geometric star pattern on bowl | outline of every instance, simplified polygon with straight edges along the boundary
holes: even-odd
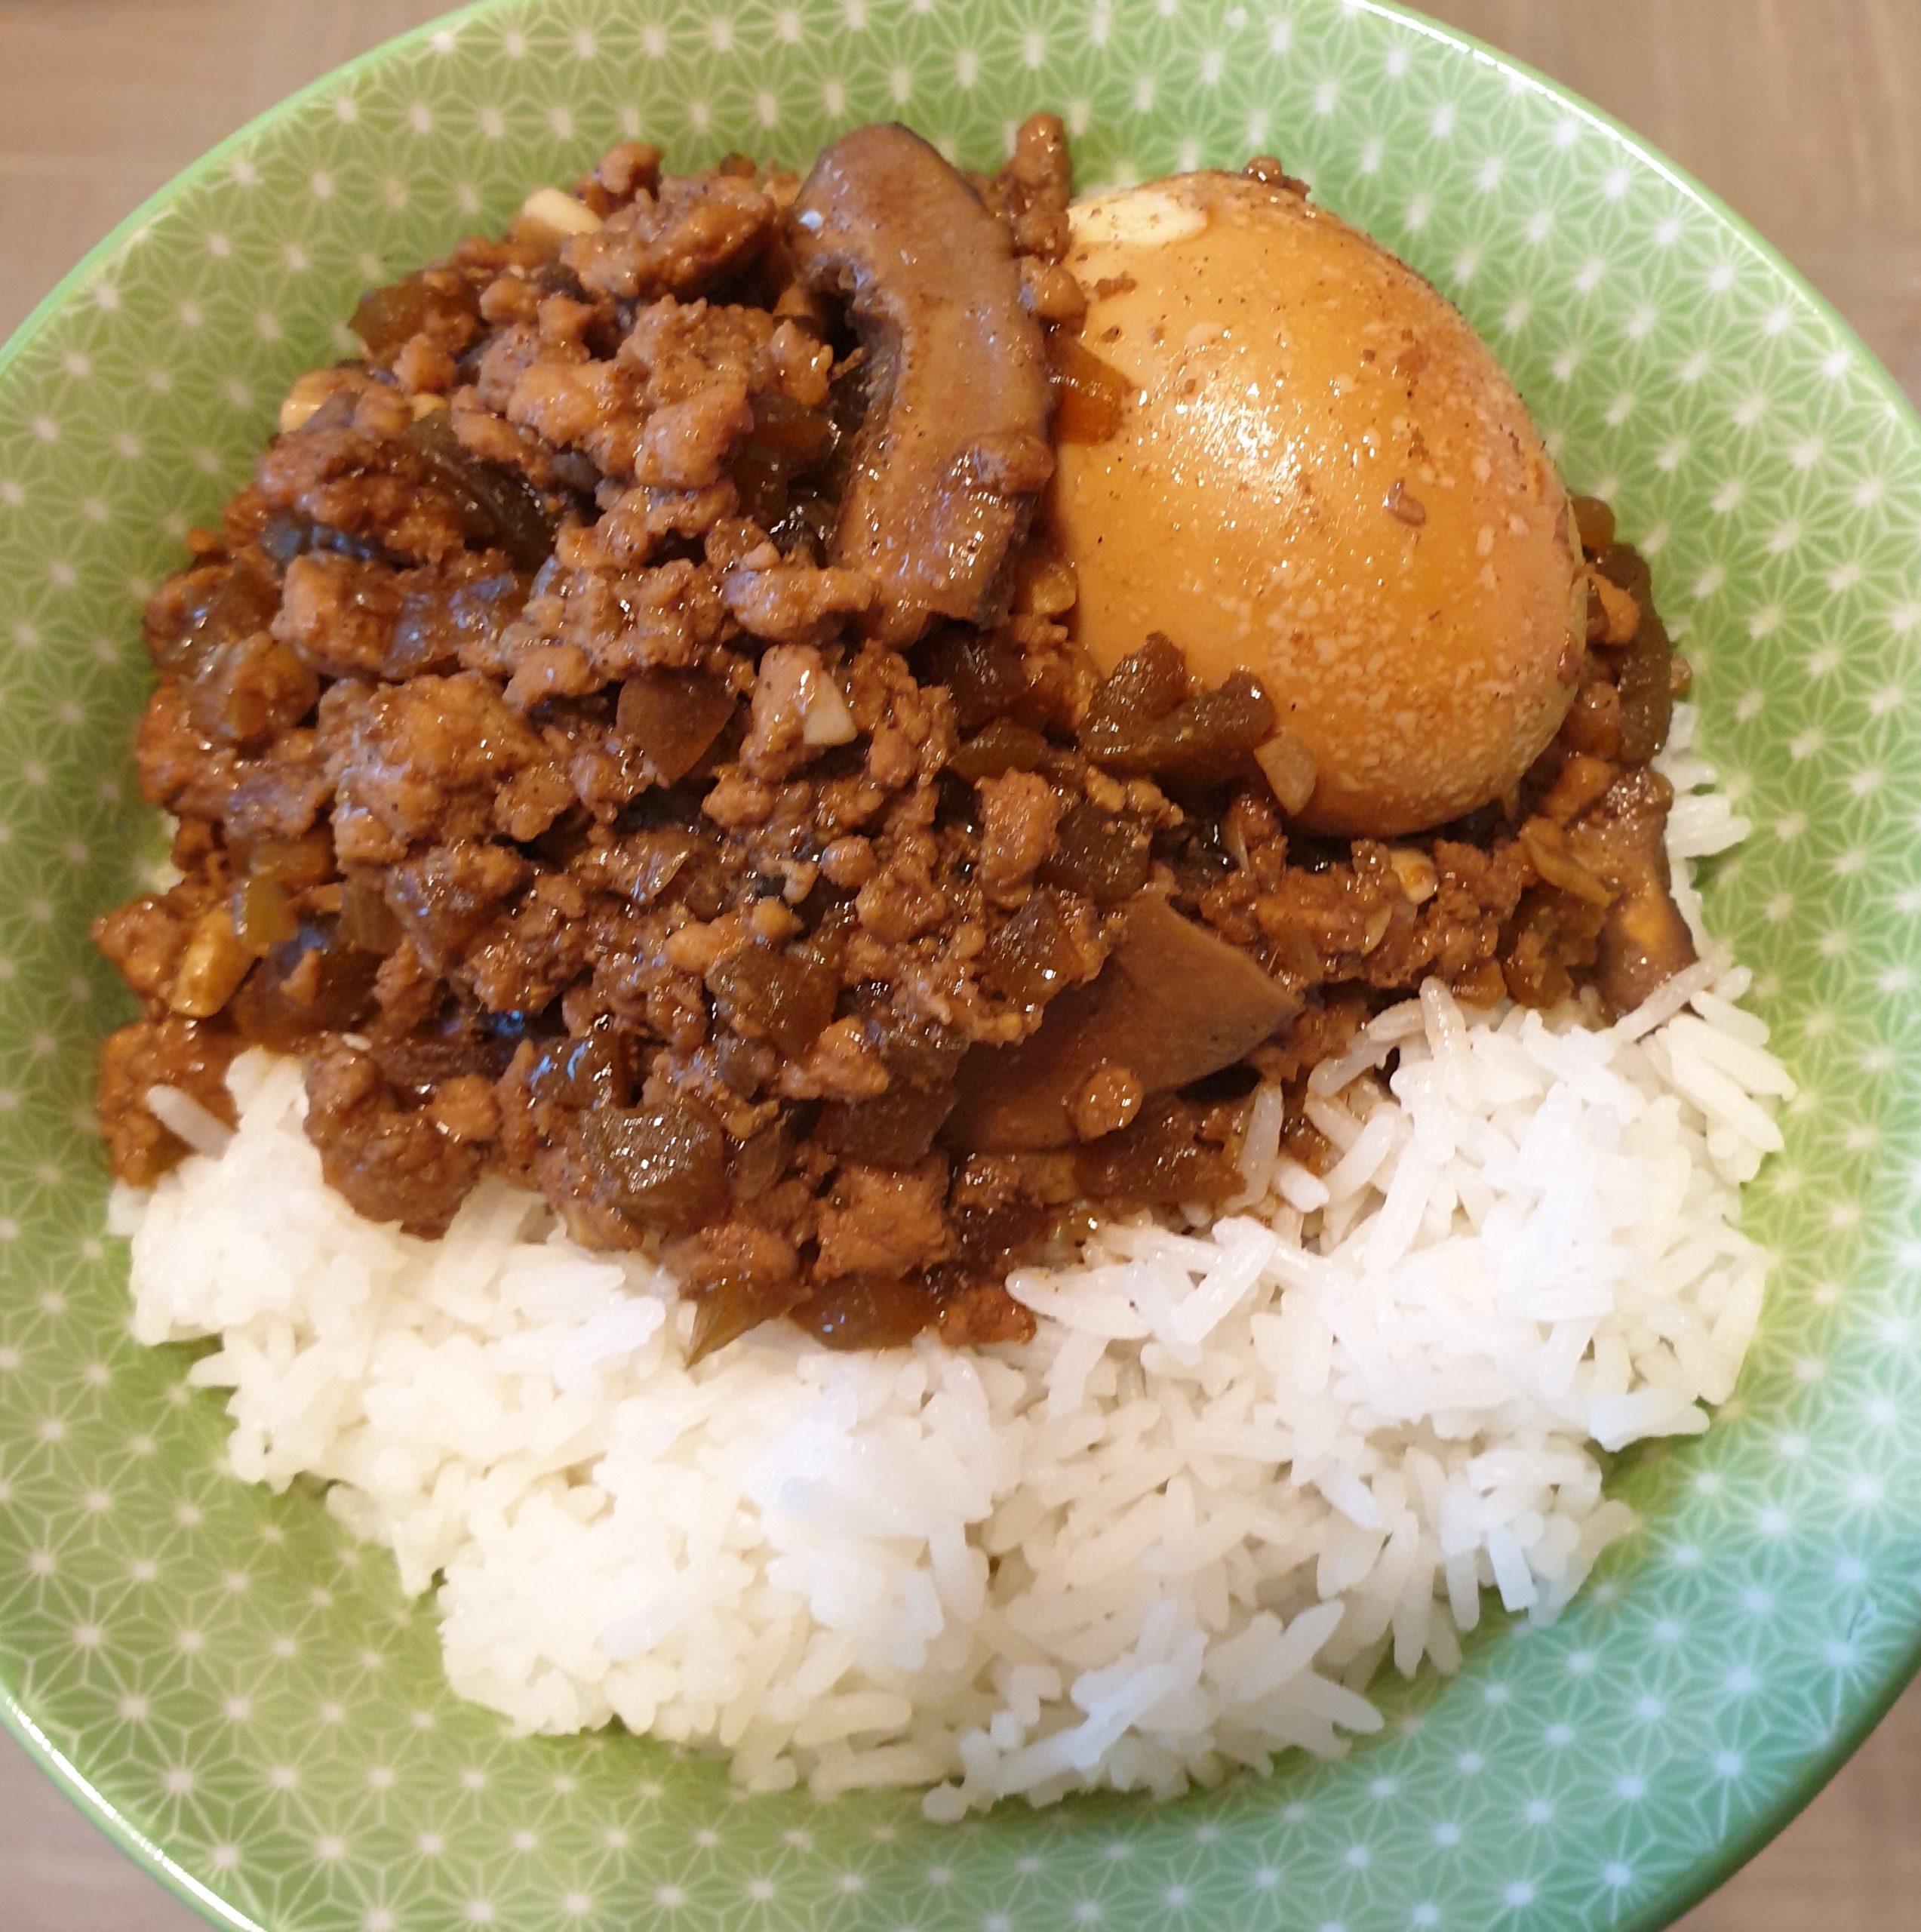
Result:
[[[1054,12],[997,0],[743,0],[740,5],[522,0],[477,8],[325,80],[217,150],[88,259],[0,361],[0,1675],[8,1721],[162,1875],[230,1923],[386,1932],[474,1926],[1048,1932],[1069,1926],[1568,1927],[1657,1924],[1755,1846],[1881,1710],[1914,1660],[1921,1573],[1921,429],[1847,330],[1739,223],[1592,110],[1451,35],[1374,5],[1103,0]],[[98,1038],[124,1010],[85,922],[131,889],[154,852],[125,752],[149,675],[138,636],[141,600],[246,471],[293,374],[351,346],[341,325],[361,288],[506,217],[531,184],[577,172],[612,138],[644,133],[687,165],[736,146],[803,162],[834,131],[872,118],[907,118],[964,162],[991,163],[1022,114],[1047,106],[1068,118],[1084,184],[1121,182],[1270,149],[1460,302],[1517,380],[1574,485],[1613,499],[1697,672],[1704,743],[1756,830],[1708,888],[1803,1091],[1747,1217],[1778,1255],[1766,1319],[1737,1395],[1706,1437],[1634,1460],[1615,1478],[1646,1524],[1551,1631],[1489,1620],[1457,1678],[1389,1688],[1388,1729],[1339,1764],[1299,1764],[1160,1807],[1110,1798],[930,1828],[909,1795],[740,1798],[716,1764],[622,1736],[518,1741],[444,1688],[429,1608],[404,1601],[386,1557],[353,1545],[309,1491],[273,1498],[226,1475],[218,1400],[187,1389],[184,1353],[137,1349],[125,1334],[124,1252],[102,1234],[105,1172],[86,1117]]]

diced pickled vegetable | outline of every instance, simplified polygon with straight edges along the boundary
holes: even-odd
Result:
[[[1583,549],[1591,555],[1597,555],[1615,543],[1616,526],[1612,506],[1600,499],[1577,495],[1572,499],[1571,506]]]
[[[313,708],[319,694],[319,681],[313,671],[286,646],[262,631],[210,645],[198,657],[185,685],[189,716],[198,731],[214,743],[250,752],[301,721]]]
[[[599,1109],[584,1114],[579,1125],[581,1151],[604,1198],[641,1226],[673,1235],[690,1232],[721,1212],[728,1198],[724,1136],[705,1111],[691,1103],[675,1100],[635,1109]]]
[[[982,978],[990,989],[1005,998],[1026,1006],[1042,1005],[1086,977],[1088,964],[1087,949],[1065,912],[1059,894],[1045,887],[1033,891],[1016,915],[995,931],[986,945]]]
[[[1076,1176],[1083,1192],[1092,1198],[1142,1206],[1173,1206],[1190,1202],[1213,1202],[1232,1193],[1240,1183],[1237,1171],[1224,1147],[1201,1136],[1201,1110],[1170,1097],[1151,1103],[1139,1118],[1125,1129],[1081,1146],[1075,1156]]]
[[[1000,776],[1011,770],[1031,771],[1042,769],[1059,757],[1040,733],[1004,718],[994,720],[976,736],[958,746],[948,760],[948,769],[970,783]]]
[[[1121,776],[1147,775],[1183,784],[1208,784],[1232,778],[1276,730],[1274,705],[1250,672],[1236,671],[1215,689],[1189,695],[1189,676],[1180,652],[1168,639],[1157,632],[1141,650],[1122,661],[1099,690],[1079,731],[1082,749],[1102,768]]]
[[[340,926],[340,936],[346,944],[383,956],[395,951],[404,936],[404,929],[376,878],[357,875],[347,879],[343,887]]]
[[[257,956],[263,955],[276,946],[296,937],[299,923],[286,888],[272,877],[250,875],[238,889],[234,925],[237,940],[247,951]]]
[[[369,361],[377,368],[386,368],[412,337],[424,332],[459,337],[478,332],[480,312],[478,294],[464,278],[444,270],[424,271],[369,291],[357,306],[349,325],[365,346]]]
[[[1043,879],[1077,892],[1104,908],[1123,904],[1145,885],[1151,869],[1151,840],[1145,827],[1084,801],[1068,810],[1057,827],[1056,851],[1041,869]]]
[[[944,685],[952,697],[957,724],[963,731],[972,731],[993,718],[1017,712],[1029,700],[1031,687],[1024,655],[1017,645],[1004,636],[951,626],[936,632],[918,654],[921,681]]]
[[[705,980],[721,1016],[733,1029],[751,1038],[767,1038],[790,1057],[803,1054],[831,1019],[838,989],[838,977],[824,961],[756,944],[727,956],[708,971]]]
[[[735,710],[736,697],[718,678],[702,672],[656,669],[646,669],[627,679],[622,687],[616,716],[619,731],[637,743],[663,783],[673,784],[693,770],[720,734]]]
[[[687,1359],[690,1367],[755,1327],[788,1312],[803,1291],[798,1278],[776,1283],[760,1282],[736,1276],[728,1276],[703,1287],[694,1296],[695,1317]]]
[[[813,1136],[816,1143],[841,1157],[874,1165],[899,1168],[911,1168],[925,1158],[956,1103],[957,1096],[951,1083],[930,1089],[898,1078],[886,1093],[866,1101],[830,1103],[822,1109]]]
[[[351,1030],[370,1017],[374,1008],[373,988],[380,956],[346,943],[333,921],[304,921],[294,937],[277,946],[255,965],[227,1008],[238,1029],[251,1043],[283,1051],[296,1051],[321,1032]]]
[[[529,1077],[531,1090],[541,1098],[582,1108],[625,1109],[631,1105],[636,1084],[633,1036],[610,1026],[600,1026],[584,1037],[556,1039],[544,1048]]]
[[[446,411],[434,411],[417,419],[405,430],[401,440],[420,460],[430,482],[459,506],[470,543],[501,549],[518,571],[534,572],[553,553],[555,525],[527,485],[511,471],[479,460],[462,445]]]
[[[891,1280],[857,1277],[844,1280],[803,1301],[791,1311],[790,1319],[828,1348],[841,1350],[904,1346],[938,1318],[939,1303],[934,1290],[924,1281]]]

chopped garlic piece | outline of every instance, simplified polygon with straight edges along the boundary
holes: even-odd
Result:
[[[295,380],[281,404],[278,421],[279,431],[284,435],[303,427],[340,386],[336,371],[329,368],[306,371]]]
[[[521,209],[521,217],[562,236],[595,232],[603,226],[601,217],[576,198],[553,186],[543,186],[529,193]]]

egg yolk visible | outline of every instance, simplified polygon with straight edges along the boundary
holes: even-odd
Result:
[[[1514,388],[1464,318],[1422,278],[1292,188],[1224,174],[1197,174],[1076,205],[1070,265],[1090,300],[1084,327],[1066,352],[1056,474],[1047,509],[1055,542],[1078,572],[1077,638],[1104,669],[1164,632],[1209,685],[1242,668],[1253,671],[1316,765],[1314,788],[1298,821],[1328,834],[1385,835],[1435,826],[1502,795],[1552,738],[1574,694],[1584,641],[1584,588],[1566,491]]]

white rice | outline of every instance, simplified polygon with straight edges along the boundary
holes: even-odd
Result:
[[[1575,1011],[1466,1017],[1438,983],[1385,1014],[1313,1081],[1312,1117],[1339,1152],[1323,1178],[1279,1156],[1280,1097],[1260,1095],[1242,1154],[1243,1192],[1212,1229],[1182,1232],[1142,1220],[1105,1226],[1071,1266],[1019,1271],[1010,1284],[1040,1324],[1025,1347],[836,1355],[781,1327],[759,1331],[690,1371],[683,1358],[690,1316],[656,1266],[574,1248],[535,1197],[484,1183],[438,1244],[361,1220],[322,1185],[295,1064],[251,1052],[232,1072],[241,1125],[229,1142],[162,1094],[169,1121],[203,1148],[148,1195],[119,1194],[114,1226],[132,1236],[135,1333],[146,1343],[217,1337],[192,1379],[230,1389],[234,1471],[276,1486],[316,1475],[344,1522],[393,1550],[409,1592],[437,1591],[450,1681],[527,1732],[604,1724],[723,1749],[750,1789],[924,1785],[930,1817],[1101,1786],[1170,1794],[1296,1746],[1327,1755],[1381,1721],[1363,1693],[1380,1667],[1451,1669],[1490,1589],[1510,1611],[1552,1618],[1633,1517],[1603,1493],[1604,1455],[1639,1439],[1699,1432],[1732,1386],[1761,1308],[1766,1257],[1736,1227],[1738,1188],[1780,1140],[1772,1114],[1793,1087],[1739,999],[1747,977],[1711,953],[1633,1016],[1599,1029]],[[1721,848],[1744,831],[1689,752],[1684,710],[1671,755],[1677,859]]]

